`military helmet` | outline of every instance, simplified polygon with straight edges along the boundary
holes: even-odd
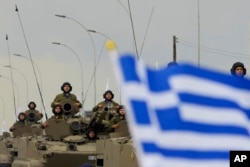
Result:
[[[30,105],[33,104],[34,106],[34,110],[36,107],[36,103],[34,101],[30,101],[28,105],[28,108],[30,108]]]
[[[18,115],[18,120],[21,121],[21,120],[20,116],[23,115],[24,117],[24,121],[26,118],[26,114],[24,112],[20,112]]]
[[[242,67],[243,69],[243,76],[247,75],[246,74],[246,68],[245,68],[243,63],[239,62],[235,62],[232,67],[231,70],[230,70],[232,75],[236,75],[235,72],[236,68],[238,67]]]
[[[105,91],[105,93],[103,95],[104,100],[107,93],[110,93],[112,97],[110,98],[113,99],[114,97],[114,95],[112,91],[110,90],[109,90]]]
[[[64,91],[63,89],[65,85],[68,85],[70,88],[69,92],[72,91],[72,87],[70,83],[68,82],[64,82],[61,87],[61,90]]]
[[[167,65],[167,67],[178,66],[178,63],[174,61],[173,62],[169,62]]]

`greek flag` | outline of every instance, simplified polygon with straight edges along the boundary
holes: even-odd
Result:
[[[250,80],[235,77],[222,73],[207,69],[199,68],[189,64],[154,69],[147,66],[140,60],[139,62],[134,55],[130,54],[119,55],[114,47],[114,44],[107,45],[110,50],[110,56],[114,66],[114,70],[121,85],[126,107],[129,127],[132,134],[136,149],[136,154],[141,167],[229,167],[229,150],[250,150]]]

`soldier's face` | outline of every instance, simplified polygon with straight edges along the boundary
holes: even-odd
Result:
[[[25,119],[25,117],[22,113],[19,117],[20,122],[21,121]]]
[[[65,85],[63,88],[64,92],[69,92],[70,90],[70,86],[69,85]]]
[[[238,76],[243,76],[244,74],[243,68],[241,67],[237,67],[235,70],[235,74]]]
[[[55,109],[55,113],[60,113],[61,109],[60,107],[56,107]]]
[[[120,115],[125,115],[125,109],[120,109],[119,111]]]
[[[29,106],[29,108],[34,109],[34,105],[35,106],[32,102]]]
[[[89,133],[89,137],[92,138],[96,137],[95,136],[95,132],[94,131],[90,131]]]
[[[109,93],[108,92],[105,96],[106,99],[110,100],[112,97],[113,96]]]

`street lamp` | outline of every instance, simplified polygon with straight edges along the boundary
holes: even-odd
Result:
[[[77,58],[80,65],[81,73],[81,91],[82,105],[85,106],[83,105],[85,100],[83,97],[83,69],[82,64],[80,58],[73,49],[66,45],[58,42],[52,42],[52,44],[54,44],[63,46],[71,51],[76,57]]]
[[[40,77],[41,90],[42,88],[43,90],[42,83],[42,75],[40,70],[37,64],[33,61],[31,61],[31,59],[25,56],[23,56],[19,54],[12,54],[15,56],[23,58],[29,61],[35,65],[37,70],[38,70]]]
[[[96,30],[92,30],[88,29],[87,31],[92,33],[96,33],[101,35],[108,39],[109,40],[113,40],[105,34],[97,31]]]
[[[112,40],[110,37],[103,33],[99,32],[95,30],[92,30],[88,29],[87,31],[89,32],[98,34],[105,37],[107,40]],[[97,66],[99,62],[100,58],[104,48],[105,48],[105,42],[102,50],[99,56],[98,57],[96,65]],[[118,48],[117,47],[117,49],[118,49]]]
[[[74,19],[70,17],[68,17],[64,15],[56,15],[58,14],[54,15],[57,17],[69,19],[80,25],[87,33],[89,37],[91,40],[93,48],[94,58],[94,70],[93,74],[94,80],[94,106],[96,103],[96,49],[95,44],[93,38],[88,30],[85,26],[75,19]],[[87,96],[87,91],[86,94]],[[91,80],[92,82],[92,79]],[[91,85],[91,82],[90,83]]]
[[[90,30],[89,28],[88,32],[95,33],[100,35],[104,37],[108,40],[112,40],[112,38],[111,38],[105,34],[97,31],[95,30]],[[121,84],[119,90],[120,88],[120,104],[121,102],[121,93],[122,95],[121,88]],[[101,54],[100,54],[98,58],[97,63],[97,65],[100,59],[101,55]],[[104,49],[105,46],[105,42],[103,47]],[[118,51],[118,48],[117,49]]]
[[[9,65],[7,65],[3,67],[6,67],[11,68],[15,70],[21,74],[25,81],[26,85],[26,101],[28,105],[28,98],[29,100],[28,95],[28,90],[29,86],[28,88],[28,83],[27,79],[23,73],[19,70]]]

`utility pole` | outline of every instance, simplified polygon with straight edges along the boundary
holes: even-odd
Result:
[[[198,14],[198,19],[197,17],[198,21],[198,34],[197,37],[198,35],[197,44],[198,60],[198,67],[200,67],[200,8],[199,10],[200,6],[199,0],[197,0],[198,12],[197,16]]]
[[[173,36],[173,62],[176,62],[176,44],[177,40],[176,36]]]

